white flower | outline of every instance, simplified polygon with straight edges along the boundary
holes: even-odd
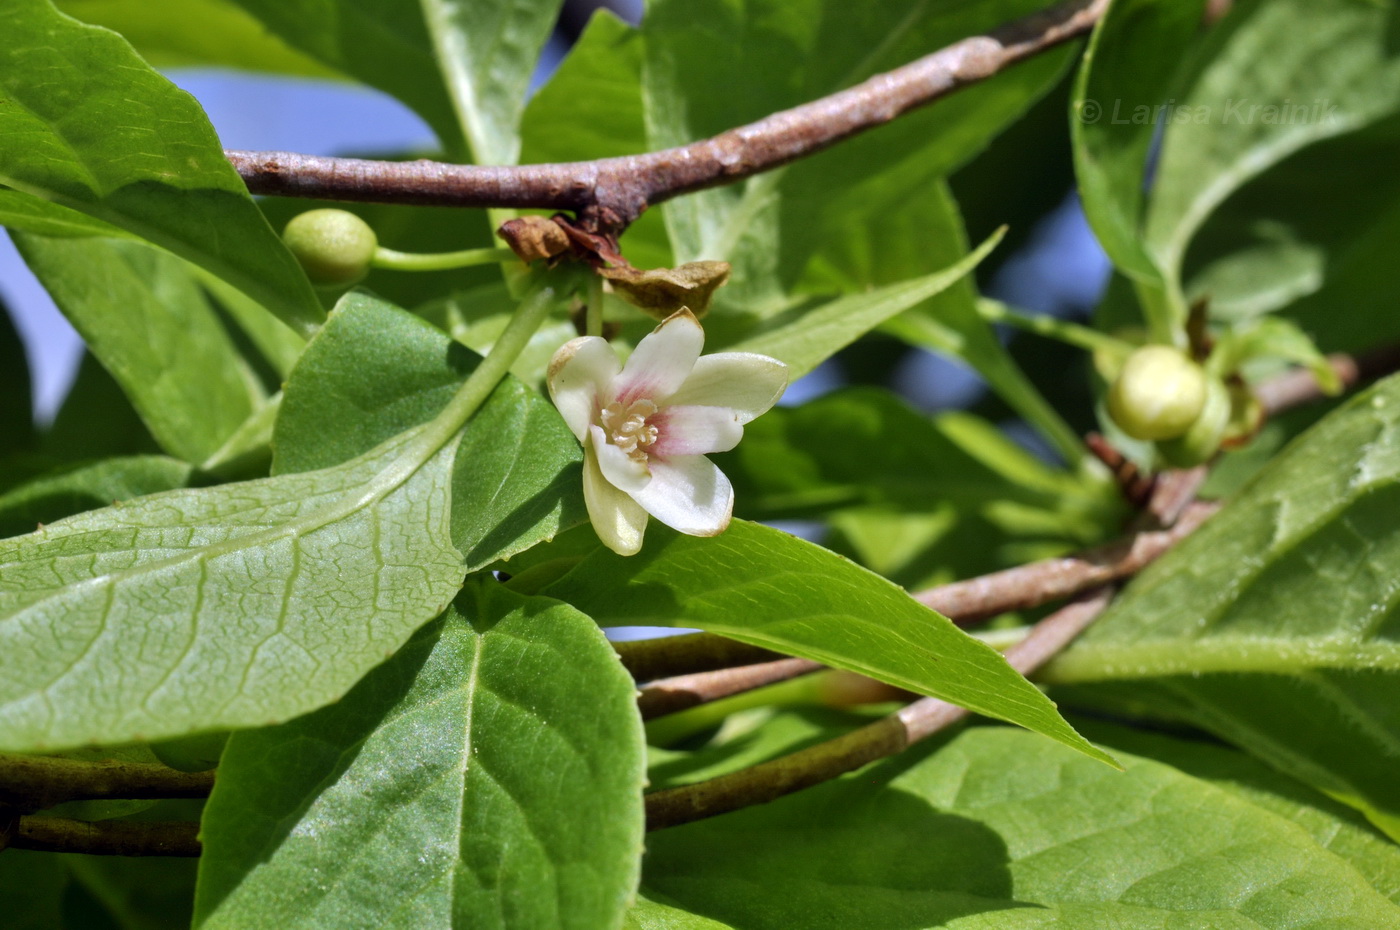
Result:
[[[581,337],[564,344],[551,359],[547,380],[551,398],[585,450],[584,493],[590,519],[602,543],[622,555],[635,554],[641,547],[648,514],[680,532],[698,536],[715,536],[728,526],[734,505],[732,484],[704,454],[732,449],[742,437],[743,425],[770,409],[788,384],[788,366],[772,358],[754,353],[719,353],[700,357],[705,332],[689,309],[681,309],[641,340],[623,367],[611,346],[600,337]]]

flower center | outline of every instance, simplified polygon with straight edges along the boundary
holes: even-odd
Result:
[[[658,437],[658,427],[648,424],[648,419],[658,411],[657,405],[649,399],[639,399],[624,407],[621,402],[614,402],[604,407],[601,413],[601,424],[610,442],[621,449],[634,460],[643,462],[647,460],[648,450]]]

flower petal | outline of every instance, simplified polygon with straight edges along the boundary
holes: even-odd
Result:
[[[701,405],[731,408],[740,415],[739,424],[745,424],[770,409],[782,395],[789,381],[788,367],[781,362],[760,353],[718,353],[701,357],[684,383],[670,398],[668,403],[678,405]]]
[[[605,478],[600,468],[593,446],[585,443],[584,479],[583,484],[585,502],[590,520],[596,533],[605,546],[621,555],[632,555],[640,550],[648,517],[646,511],[627,494],[619,489]]]
[[[658,438],[651,448],[651,453],[665,457],[680,455],[703,455],[708,453],[727,451],[735,447],[744,433],[738,413],[732,409],[718,406],[666,406],[648,422],[658,428]]]
[[[651,479],[646,464],[635,460],[630,457],[617,446],[609,444],[601,427],[593,426],[591,430],[591,445],[597,458],[602,475],[614,486],[627,493],[633,493],[645,487]]]
[[[556,351],[549,364],[547,379],[550,396],[567,424],[580,442],[586,442],[590,424],[595,420],[599,408],[608,401],[599,399],[610,393],[610,387],[620,368],[616,353],[606,341],[597,336],[585,336],[568,341]]]
[[[650,398],[659,405],[682,385],[690,374],[703,347],[704,335],[702,328],[689,309],[682,309],[669,317],[640,341],[614,383],[614,398],[625,406],[640,398]]]
[[[652,479],[642,491],[634,492],[632,496],[648,513],[667,525],[683,533],[698,536],[715,536],[727,528],[731,518],[734,498],[732,485],[719,469],[702,455],[666,457],[652,457],[650,464]]]

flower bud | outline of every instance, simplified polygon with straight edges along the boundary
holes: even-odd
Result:
[[[341,287],[353,284],[365,277],[378,246],[377,239],[371,227],[354,214],[339,209],[316,209],[298,215],[288,223],[283,233],[283,241],[298,260],[312,282],[318,286]]]
[[[1231,419],[1233,406],[1230,391],[1223,382],[1215,378],[1207,378],[1207,397],[1201,413],[1184,434],[1174,439],[1157,442],[1158,451],[1166,462],[1175,467],[1188,468],[1204,463],[1214,456],[1220,448]]]
[[[1202,368],[1179,349],[1163,345],[1152,345],[1135,350],[1123,364],[1107,395],[1107,409],[1114,422],[1131,437],[1143,440],[1164,440],[1183,436],[1200,415],[1206,403],[1208,378]]]

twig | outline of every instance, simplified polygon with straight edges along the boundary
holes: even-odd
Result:
[[[225,152],[253,193],[359,201],[475,207],[531,208],[575,211],[587,231],[617,235],[649,207],[678,195],[738,181],[800,159],[994,75],[1013,64],[1087,33],[1103,14],[1108,0],[1073,0],[1005,25],[983,35],[965,39],[909,64],[823,98],[686,146],[651,153],[583,162],[504,167],[451,165],[427,161],[397,162],[325,158],[279,152]]]
[[[937,699],[924,698],[879,721],[820,744],[738,772],[686,786],[654,792],[646,796],[647,829],[652,830],[671,827],[769,801],[828,780],[894,754],[968,716],[967,710]],[[1104,588],[1082,597],[1041,621],[1026,639],[1006,652],[1007,661],[1022,674],[1030,673],[1063,648],[1098,616],[1111,600],[1111,589]]]
[[[776,661],[662,679],[642,688],[638,696],[638,707],[643,721],[681,711],[695,706],[815,672],[825,667],[821,663],[800,658],[784,658]]]
[[[1256,386],[1255,393],[1269,415],[1275,415],[1295,407],[1323,399],[1327,396],[1322,390],[1312,372],[1305,368],[1296,368]],[[1400,369],[1400,343],[1364,351],[1354,356],[1339,353],[1328,356],[1328,360],[1341,381],[1344,389],[1350,389],[1361,383]]]
[[[1011,611],[1039,606],[1134,574],[1165,552],[1197,527],[1219,507],[1215,504],[1198,503],[1191,506],[1171,529],[1139,532],[1107,544],[1067,556],[1043,560],[918,592],[913,595],[916,600],[963,624]]]
[[[18,829],[10,843],[11,848],[50,852],[82,853],[99,855],[192,857],[200,855],[201,845],[197,836],[200,824],[186,821],[158,822],[119,820],[91,822],[52,817],[27,816],[20,818]]]
[[[774,651],[746,644],[708,633],[697,633],[643,640],[612,642],[622,663],[637,682],[647,682],[673,676],[779,660],[787,657]]]
[[[0,804],[24,812],[36,811],[74,800],[190,798],[206,797],[212,788],[214,772],[185,773],[159,765],[122,762],[85,762],[68,759],[34,756],[0,755]]]

